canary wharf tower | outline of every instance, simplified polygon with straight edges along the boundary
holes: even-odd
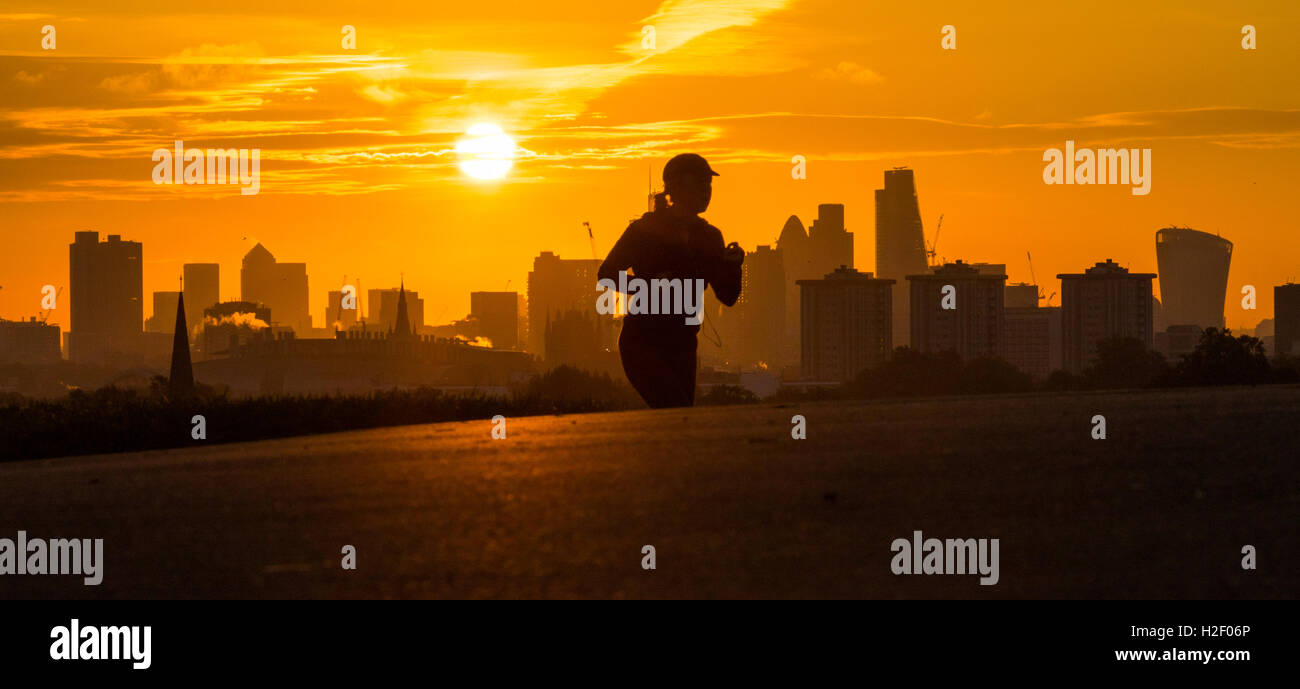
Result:
[[[1156,232],[1156,248],[1160,293],[1165,324],[1171,325],[1196,325],[1203,329],[1208,327],[1223,328],[1225,298],[1233,243],[1218,236],[1187,228],[1169,227]]]

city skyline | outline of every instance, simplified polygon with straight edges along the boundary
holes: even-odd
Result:
[[[309,267],[304,263],[290,263],[278,262],[270,251],[260,243],[246,253],[241,261],[239,293],[226,295],[214,300],[210,296],[219,294],[219,263],[186,263],[183,272],[190,279],[181,281],[186,294],[191,294],[191,301],[206,307],[208,303],[245,301],[263,304],[274,309],[276,301],[282,298],[276,291],[266,295],[265,279],[256,279],[255,274],[269,270],[273,276],[288,268],[282,280],[290,284],[301,281],[301,285],[289,287],[292,292],[300,288],[308,295],[318,290],[310,288]],[[274,322],[294,330],[301,336],[324,336],[320,333],[335,328],[343,330],[361,322],[368,322],[382,326],[391,325],[395,319],[393,308],[398,287],[367,287],[358,276],[354,276],[346,283],[356,289],[357,308],[342,319],[336,317],[331,320],[331,314],[339,314],[340,290],[326,289],[327,304],[321,313],[322,319],[318,324],[313,316],[296,308],[289,309],[292,320],[285,321],[278,309]],[[761,244],[752,254],[761,260],[770,254],[777,262],[776,270],[781,271],[783,265],[788,272],[794,263],[801,261],[810,265],[803,269],[808,274],[801,279],[821,279],[835,272],[831,265],[854,267],[836,259],[836,249],[829,245],[819,245],[811,233],[804,233],[797,215],[791,215],[787,221],[782,236],[784,252],[779,242],[776,248]],[[142,327],[144,332],[159,332],[167,328],[166,322],[174,316],[177,289],[148,292],[141,289],[139,311],[144,315],[143,304],[149,303],[153,305],[147,316],[142,318]],[[579,283],[585,284],[585,276],[595,264],[591,259],[566,259],[548,250],[540,250],[534,260],[534,272],[538,267],[538,259],[544,264],[582,266],[579,272],[564,278],[573,284],[565,288],[569,293],[561,300],[567,305],[561,308],[578,308],[581,301],[578,296],[582,291]],[[1036,305],[1032,293],[1038,291],[1038,301],[1050,300],[1061,291],[1053,287],[1050,277],[1048,282],[1026,283],[1013,283],[1008,280],[1005,286],[1008,294],[1024,294],[1020,299],[1026,305]],[[843,223],[843,206],[839,204],[819,204],[819,214],[832,213],[818,219],[831,228],[831,236],[842,237],[851,245],[853,232],[846,232]],[[1232,243],[1223,238],[1188,228],[1170,227],[1157,230],[1157,253],[1164,247],[1162,237],[1174,233],[1204,237],[1231,248]],[[414,328],[425,326],[424,303],[417,289],[406,290]],[[1185,324],[1175,317],[1167,304],[1157,303],[1155,315],[1156,332],[1161,332],[1166,327]],[[143,252],[142,243],[115,235],[110,235],[100,242],[102,249],[110,249],[115,241],[135,248],[135,262]],[[798,292],[794,290],[793,280],[798,278],[783,277],[787,289],[785,307],[789,309],[789,299],[794,298],[795,310],[784,315],[788,318],[793,316],[794,327],[798,327]],[[1215,285],[1208,288],[1199,287],[1205,299],[1230,306],[1232,296],[1226,289],[1220,294]],[[526,288],[521,292],[476,290],[470,294],[471,304],[468,315],[473,316],[473,294],[512,294],[522,298],[520,306],[526,305],[530,280],[524,282]],[[969,262],[965,264],[991,274],[1008,273],[1006,263]],[[738,315],[748,308],[763,308],[762,301],[749,298],[736,307]],[[66,332],[71,330],[49,316],[58,309],[50,309],[44,313],[40,322],[59,326]],[[772,297],[774,288],[755,283],[766,297]],[[463,321],[454,319],[446,323],[428,323],[428,327],[453,325]],[[1199,324],[1203,327],[1225,327],[1222,318],[1217,323]],[[923,272],[926,276],[936,271],[941,265],[930,265]],[[74,233],[80,238],[99,234],[93,231]],[[295,307],[303,300],[296,295],[290,298]],[[447,302],[447,295],[435,296],[435,302]],[[1221,280],[1226,270],[1226,261],[1218,275]],[[400,273],[399,284],[405,284],[404,274]],[[29,318],[3,319],[13,321],[30,320]],[[65,310],[70,308],[70,294],[69,301],[64,303]],[[822,267],[813,267],[810,263],[822,263]],[[1242,329],[1253,331],[1252,325],[1247,325]],[[70,245],[74,252],[78,244],[74,242]],[[68,270],[70,278],[73,271],[70,263]],[[791,249],[795,249],[793,261],[789,258],[792,254]],[[963,263],[962,259],[955,259],[957,264]],[[515,318],[524,316],[521,310]],[[248,273],[252,265],[253,277]],[[801,236],[801,241],[790,241]],[[527,323],[527,318],[522,318],[522,323]],[[900,292],[895,291],[896,301]],[[1153,296],[1158,294],[1153,287]],[[953,262],[944,260],[945,265]],[[820,235],[825,240],[825,232]],[[1113,259],[1106,257],[1107,263]],[[1008,301],[1007,308],[1013,305]],[[253,293],[248,292],[251,285]],[[196,292],[204,296],[197,297]],[[1281,286],[1293,284],[1289,282]]]
[[[1108,258],[1081,273],[1059,274],[1061,306],[1054,308],[1042,285],[1006,284],[1006,264],[955,260],[906,276],[906,289],[844,265],[818,276],[796,280],[801,305],[796,314],[802,335],[796,360],[781,354],[790,343],[776,336],[785,317],[786,264],[781,250],[762,245],[741,280],[751,291],[728,318],[715,302],[718,349],[700,357],[699,364],[735,371],[757,371],[814,382],[826,376],[843,381],[891,357],[896,335],[888,315],[866,293],[906,297],[913,315],[909,327],[911,349],[924,353],[954,352],[962,359],[997,356],[1038,381],[1059,369],[1078,374],[1093,363],[1099,343],[1112,338],[1135,337],[1143,347],[1173,361],[1195,349],[1202,326],[1181,321],[1152,297],[1156,273],[1132,273]],[[617,346],[613,315],[598,316],[588,307],[596,262],[539,252],[525,292],[472,292],[470,315],[449,324],[424,324],[424,299],[406,287],[357,289],[356,305],[370,304],[363,320],[355,310],[347,321],[314,327],[292,308],[303,303],[308,281],[306,264],[281,263],[260,243],[244,257],[240,300],[198,305],[199,318],[193,326],[194,345],[201,359],[237,355],[231,335],[238,334],[239,350],[322,355],[323,345],[259,346],[287,338],[318,341],[407,337],[431,343],[459,339],[464,344],[491,349],[516,349],[513,336],[544,370],[567,364],[596,371],[609,369]],[[69,247],[70,306],[95,317],[83,331],[65,333],[64,354],[73,361],[143,361],[159,357],[167,312],[177,313],[181,291],[153,292],[154,314],[137,330],[130,323],[142,310],[139,267],[144,245],[112,234],[100,242],[96,232],[78,232]],[[829,260],[854,237],[844,229],[840,204],[821,204],[815,232],[806,234],[792,215],[781,239],[805,264]],[[44,340],[59,327],[32,320],[5,322],[7,358],[46,358],[51,344]],[[215,264],[186,264],[186,293],[215,293],[220,276]],[[1270,353],[1288,353],[1295,316],[1287,306],[1284,322],[1261,322]],[[1215,240],[1214,247],[1232,247],[1230,242],[1186,228],[1165,228],[1156,233],[1158,251],[1182,235]],[[275,316],[274,300],[289,299],[291,323]],[[1196,293],[1207,304],[1223,303],[1213,287]],[[338,314],[343,292],[330,291],[330,313]],[[1274,286],[1274,295],[1288,295],[1297,284]]]
[[[1274,87],[1300,59],[1294,5],[1269,1],[1241,10],[1194,2],[1173,10],[1111,2],[1083,8],[844,7],[824,1],[645,2],[590,10],[530,7],[487,21],[468,8],[379,7],[322,13],[332,19],[305,19],[239,1],[200,22],[171,21],[188,10],[138,4],[116,10],[70,1],[57,10],[20,4],[0,17],[0,93],[8,106],[0,136],[0,202],[5,240],[23,248],[0,257],[0,317],[18,320],[39,313],[40,287],[67,281],[60,262],[65,235],[87,229],[146,243],[144,293],[173,290],[183,263],[217,261],[228,299],[242,254],[259,241],[313,267],[308,313],[318,318],[344,274],[387,286],[405,281],[438,298],[425,320],[440,324],[470,311],[469,292],[517,289],[539,249],[577,260],[601,255],[644,204],[645,177],[676,151],[698,150],[722,172],[708,219],[748,250],[774,243],[790,210],[843,203],[846,226],[860,234],[869,225],[881,170],[908,165],[920,180],[921,222],[927,242],[944,215],[938,257],[1006,262],[1010,282],[1029,282],[1028,250],[1040,275],[1064,273],[1109,256],[1135,272],[1155,272],[1150,232],[1177,224],[1231,237],[1237,246],[1228,277],[1227,327],[1250,327],[1273,314],[1272,287],[1297,278],[1296,255],[1264,248],[1284,245],[1295,224],[1288,204],[1300,121],[1295,92]],[[237,187],[155,186],[149,152],[179,140],[188,146],[258,148],[263,154],[261,193],[243,197]],[[1152,148],[1152,193],[1137,198],[1124,187],[1044,185],[1042,155],[1070,140],[1084,147]],[[512,170],[499,182],[473,180],[456,167],[455,144],[477,123],[496,124],[521,147]],[[854,243],[854,266],[876,266],[873,241]],[[1234,296],[1245,283],[1257,287],[1257,311],[1242,311]],[[357,29],[357,49],[340,49],[338,14]],[[1261,26],[1258,50],[1241,50],[1241,25]],[[658,27],[658,47],[648,54],[639,47],[643,25]],[[58,26],[58,49],[42,50],[40,27]],[[957,50],[940,49],[940,27],[956,26]],[[807,160],[807,179],[792,179],[791,159]],[[70,326],[62,303],[49,320]]]
[[[212,262],[210,257],[198,256],[192,261],[186,261],[177,267],[177,274],[168,281],[164,278],[157,286],[167,288],[154,290],[146,289],[142,290],[145,296],[174,292],[177,278],[197,268],[206,269],[201,276],[206,280],[219,271],[235,276],[241,275],[244,270],[244,261],[253,251],[268,251],[262,243],[258,242],[248,249],[243,250],[238,259],[231,261]],[[1243,314],[1253,314],[1238,316],[1241,322],[1235,325],[1229,316],[1238,302],[1234,298],[1233,290],[1234,284],[1224,276],[1220,276],[1228,282],[1224,294],[1224,318],[1217,323],[1209,324],[1218,327],[1226,327],[1238,330],[1252,330],[1260,321],[1272,318],[1271,312],[1266,315],[1263,311],[1264,301],[1271,301],[1272,292],[1268,288],[1274,284],[1255,285],[1257,293],[1257,307],[1254,311],[1238,310]],[[322,320],[319,324],[315,319],[328,313],[335,307],[330,300],[338,293],[338,289],[311,287],[306,293],[308,310],[303,313],[316,329],[330,326]],[[441,294],[434,298],[441,320],[448,323],[455,319],[457,313],[467,313],[471,312],[470,292],[489,292],[502,290],[471,289],[463,294]],[[762,247],[769,250],[774,247],[779,251],[781,247],[780,237],[787,237],[787,247],[792,226],[802,230],[802,222],[797,213],[789,216],[784,225],[784,230],[768,245],[759,245],[747,250],[747,252],[758,252]],[[218,293],[220,301],[238,301],[244,299],[240,281],[228,277]],[[1010,268],[1017,263],[1013,262],[995,264],[1005,269],[1009,274],[1023,274],[1023,285],[1036,284],[1041,287],[1050,287],[1050,282],[1032,282],[1033,278],[1028,261],[1021,261],[1024,265],[1023,271]],[[48,310],[49,314],[44,317],[45,321],[53,325],[58,325],[68,330],[69,323],[62,322],[59,317],[61,311],[66,321],[70,319],[66,303],[60,302],[58,307]],[[150,305],[147,310],[142,311],[146,322],[160,315],[164,321],[169,321],[174,315],[174,305],[169,303],[161,314],[155,313],[150,298],[145,298],[144,303]],[[345,283],[361,289],[365,284],[373,284],[365,276],[354,274],[341,276],[334,288],[341,288]],[[1218,235],[1175,225],[1161,228],[1156,232],[1181,231],[1209,237],[1226,243],[1231,248],[1232,243]],[[832,223],[842,233],[844,229],[844,204],[817,203],[818,209],[831,208],[838,208],[841,214],[837,219],[838,224]],[[11,320],[25,320],[35,313],[44,313],[47,309],[39,308],[29,313],[8,315],[0,314],[0,318]],[[793,283],[796,278],[787,276],[788,285],[791,289],[787,297],[787,308],[792,300],[797,307],[798,301],[797,292],[793,292]],[[304,267],[309,273],[305,276],[313,286],[315,281],[310,281],[311,269],[308,261],[287,264],[280,261],[280,265]],[[833,268],[826,260],[822,260],[824,270],[815,277],[821,277],[832,272]],[[1152,264],[1152,271],[1156,272],[1157,252],[1150,250],[1150,261],[1140,261]],[[463,298],[466,303],[465,309],[461,311],[449,305]],[[934,239],[934,233],[928,229],[923,236],[927,247]],[[1095,257],[1101,257],[1104,253],[1108,259],[1112,257],[1106,247],[1099,247]],[[1153,294],[1163,302],[1164,293],[1157,282]],[[367,293],[378,290],[396,291],[397,286],[382,288],[365,288]],[[394,284],[403,282],[406,271],[399,269],[396,273],[398,277]],[[45,284],[52,284],[59,288],[69,284],[66,279]],[[1126,267],[1135,264],[1131,259],[1121,259],[1120,264]],[[34,301],[39,304],[43,296],[38,286]],[[539,248],[535,252],[559,254],[554,250]],[[527,281],[518,281],[513,278],[508,278],[506,284],[512,285]],[[816,223],[817,215],[809,215],[814,219],[808,226],[810,230]],[[1293,284],[1293,279],[1289,278],[1276,284]],[[852,246],[853,232],[848,232],[848,244]],[[576,258],[570,259],[560,256],[564,260],[582,260],[589,261],[594,259]],[[1018,284],[1022,281],[1014,281],[1008,278],[1007,285]],[[368,309],[364,312],[368,321],[372,318]],[[893,172],[903,170],[902,168],[895,168],[885,172]],[[147,265],[155,262],[145,259],[142,264]],[[210,287],[205,292],[216,292],[215,287]],[[810,273],[803,279],[812,279],[814,275]],[[77,230],[77,232],[97,232],[92,230]],[[226,270],[221,270],[220,266],[231,266]],[[805,242],[809,238],[810,234],[804,234]],[[923,203],[920,212],[925,213]],[[863,264],[855,260],[855,265]],[[190,288],[186,287],[186,292],[190,293]],[[293,324],[304,322],[295,320]],[[979,263],[971,261],[972,266]],[[984,258],[996,258],[991,255]],[[0,295],[5,291],[0,288]],[[874,227],[871,233],[876,234]],[[439,321],[428,321],[432,324]],[[875,220],[880,223],[880,217]],[[977,249],[976,254],[982,254]],[[839,265],[843,262],[833,262]],[[869,272],[879,272],[873,269]],[[365,301],[366,306],[371,302]],[[127,241],[134,241],[127,237]],[[929,265],[927,269],[935,267]],[[68,275],[65,268],[64,275]]]

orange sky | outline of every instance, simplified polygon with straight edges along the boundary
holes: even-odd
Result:
[[[938,253],[950,260],[1005,262],[1012,281],[1030,280],[1026,250],[1047,292],[1059,290],[1055,273],[1076,272],[1108,256],[1136,271],[1155,271],[1154,232],[1171,223],[1219,233],[1235,242],[1226,324],[1251,327],[1272,313],[1272,286],[1300,276],[1295,187],[1300,172],[1300,2],[1277,2],[863,3],[822,0],[724,0],[491,2],[278,3],[44,2],[15,1],[0,12],[0,317],[37,315],[43,284],[67,285],[67,246],[78,229],[144,242],[146,317],[154,290],[175,289],[182,262],[220,261],[223,298],[237,298],[239,259],[258,240],[281,260],[308,262],[312,316],[321,324],[326,291],[360,275],[364,288],[395,286],[401,276],[426,299],[426,322],[444,323],[467,314],[470,290],[524,290],[532,259],[542,249],[570,258],[592,257],[582,221],[591,221],[601,256],[644,205],[646,170],[687,149],[706,155],[720,173],[708,219],[747,249],[773,242],[790,213],[810,224],[818,203],[843,202],[861,270],[874,270],[874,190],[892,165],[915,168],[927,239],[945,214]],[[243,197],[236,186],[154,186],[151,152],[178,139],[205,148],[261,148],[261,193]],[[1151,194],[1134,197],[1127,186],[1046,186],[1042,152],[1069,139],[1084,147],[1152,148]],[[472,181],[458,170],[452,149],[469,125],[499,124],[521,147],[515,166],[501,182]],[[1238,295],[1243,283],[1259,288],[1258,312],[1242,311]],[[1258,50],[1241,49],[1241,26],[1257,28]],[[957,50],[941,50],[941,26],[956,27]],[[807,180],[790,178],[794,154],[808,158]],[[340,28],[356,26],[357,50],[340,48]],[[56,49],[41,50],[42,26],[56,27]],[[656,49],[641,49],[642,26],[656,28]],[[66,326],[66,301],[49,318]]]

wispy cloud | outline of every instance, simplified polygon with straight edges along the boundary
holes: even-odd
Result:
[[[963,120],[866,112],[850,98],[895,86],[862,60],[815,61],[793,48],[776,16],[789,7],[787,0],[666,0],[653,12],[610,34],[602,60],[478,46],[470,33],[436,48],[403,49],[390,43],[370,52],[324,54],[272,53],[257,34],[232,45],[201,43],[154,56],[30,55],[0,57],[0,93],[7,105],[0,117],[0,200],[56,200],[79,194],[97,198],[190,198],[224,191],[156,187],[149,183],[150,151],[182,139],[190,146],[262,149],[263,193],[348,194],[397,189],[456,176],[452,153],[456,138],[475,120],[495,121],[516,137],[521,147],[517,181],[570,169],[602,169],[690,148],[728,162],[788,162],[792,150],[828,160],[875,160],[901,157],[1009,153],[1056,145],[1067,136],[1083,142],[1186,140],[1233,148],[1294,148],[1300,135],[1300,112],[1283,109],[1213,107],[1107,112],[1057,120],[995,122],[987,110]],[[846,98],[845,112],[744,111],[744,106],[690,108],[718,114],[681,119],[661,110],[644,115],[638,101],[609,112],[610,98],[669,76],[702,80],[763,78],[795,72]],[[655,27],[655,49],[642,47],[641,26]]]
[[[0,160],[41,171],[0,188],[9,199],[60,199],[73,192],[111,199],[143,194],[156,199],[158,191],[132,177],[108,185],[111,175],[144,168],[151,150],[179,139],[193,145],[262,147],[267,191],[278,193],[355,193],[358,170],[369,169],[384,179],[369,180],[364,189],[383,190],[401,186],[410,166],[454,175],[448,153],[467,124],[480,118],[500,122],[524,142],[533,139],[555,145],[536,150],[524,146],[520,156],[540,166],[579,166],[646,152],[658,145],[703,141],[719,133],[705,126],[675,128],[669,122],[651,128],[667,136],[606,125],[587,128],[582,141],[551,128],[583,117],[593,99],[639,75],[692,70],[698,59],[673,64],[671,54],[684,51],[714,55],[737,48],[719,35],[729,29],[749,27],[787,4],[784,0],[667,0],[646,20],[660,32],[654,54],[621,45],[613,61],[541,65],[537,55],[447,48],[385,53],[322,55],[272,55],[255,41],[227,45],[201,44],[157,57],[68,55],[0,58],[14,78],[0,90],[16,105],[0,115]],[[70,89],[83,89],[86,97],[72,103],[62,96]],[[290,172],[276,163],[307,166]],[[711,34],[708,44],[691,41]],[[722,60],[706,60],[721,69]]]

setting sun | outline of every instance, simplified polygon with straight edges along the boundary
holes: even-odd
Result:
[[[512,167],[516,149],[514,141],[497,125],[488,123],[474,124],[467,132],[466,136],[458,141],[455,148],[459,161],[459,166],[462,172],[476,179],[491,180],[503,178]]]

